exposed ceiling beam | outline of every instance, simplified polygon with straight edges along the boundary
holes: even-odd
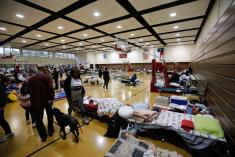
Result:
[[[117,0],[116,0],[125,10],[129,12],[129,14],[133,15],[136,20],[152,34],[155,38],[161,42],[161,44],[166,45],[166,44],[154,30],[146,21],[138,12],[132,5],[129,1]]]
[[[186,41],[180,41],[180,44],[181,43],[190,42],[194,42],[194,40],[188,40]],[[167,44],[175,43],[179,43],[179,42],[168,42]]]
[[[74,11],[87,5],[97,0],[80,0],[76,2],[63,9],[59,11],[54,14],[52,14],[44,19],[36,23],[20,32],[15,34],[15,35],[12,36],[5,40],[0,42],[0,45],[2,45],[15,39],[21,36],[22,36],[27,33],[34,29],[36,29],[56,19],[62,16]]]
[[[175,33],[182,32],[194,30],[198,30],[200,28],[193,28],[189,29],[179,30],[167,32],[161,33],[158,34],[160,35],[166,34]]]
[[[62,18],[71,22],[75,23],[84,27],[85,28],[83,28],[69,32],[59,35],[58,35],[54,37],[52,37],[43,41],[40,41],[36,43],[31,44],[24,46],[24,48],[27,47],[44,42],[58,38],[63,36],[71,38],[73,38],[66,35],[68,35],[79,32],[84,30],[91,29],[103,34],[106,34],[103,36],[110,36],[114,38],[115,38],[115,36],[100,30],[94,27],[92,27],[79,21],[73,19],[69,17],[65,16],[67,14],[63,14],[59,16],[61,17],[59,18]],[[14,0],[20,3],[34,8],[45,12],[47,13],[54,14],[56,13],[46,8],[40,6],[28,1],[26,2],[23,0]],[[86,39],[82,40],[77,38],[77,40],[82,41],[90,40],[91,39]],[[135,43],[129,43],[135,46],[139,47],[140,46],[133,44]],[[63,45],[62,43],[61,45]]]
[[[195,42],[196,42],[198,38],[205,23],[205,21],[206,21],[209,14],[215,2],[215,0],[210,0],[210,1],[205,14],[205,17],[204,17],[198,32],[197,33],[197,37],[196,35]]]
[[[179,1],[172,2],[157,6],[143,10],[138,12],[139,15],[141,15],[152,12],[161,10],[177,6],[189,3],[197,0],[177,0]],[[97,27],[108,24],[123,20],[133,17],[132,13],[127,15],[119,17],[109,20],[105,21],[92,25],[92,27]]]

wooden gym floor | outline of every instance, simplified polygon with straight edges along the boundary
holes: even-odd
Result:
[[[66,140],[62,140],[59,134],[59,127],[54,123],[55,132],[52,137],[48,137],[46,142],[41,143],[36,130],[31,127],[31,125],[26,125],[25,119],[24,110],[20,107],[18,102],[6,104],[5,111],[5,116],[10,125],[12,130],[15,134],[15,137],[9,139],[4,143],[0,143],[0,157],[30,157],[28,156],[36,157],[44,157],[48,156],[57,157],[62,157],[66,156],[73,157],[102,157],[111,147],[114,143],[115,139],[102,136],[106,133],[107,126],[106,124],[90,118],[90,125],[82,125],[83,135],[81,132],[79,139],[80,139],[79,143],[73,143],[74,136],[69,132]],[[153,106],[156,97],[159,93],[151,93],[149,88],[150,84],[151,76],[150,74],[138,74],[138,79],[145,82],[135,87],[129,86],[125,86],[120,83],[116,80],[111,80],[109,84],[109,88],[107,91],[102,88],[102,85],[93,85],[85,84],[86,94],[88,96],[103,98],[108,97],[116,98],[128,104],[132,104],[136,102],[146,102]],[[149,138],[139,137],[140,139],[144,139],[153,142],[156,146],[167,149],[176,151],[180,154],[185,157],[190,157],[191,155],[186,151],[171,144],[166,142],[162,143],[161,141],[153,140]],[[67,107],[68,107],[66,99],[58,101],[53,104],[62,110],[62,111],[67,113]],[[44,124],[47,124],[46,115],[44,113]],[[4,133],[0,126],[0,135],[1,137]],[[82,120],[78,116],[74,114],[79,120]]]

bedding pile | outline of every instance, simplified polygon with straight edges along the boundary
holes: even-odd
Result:
[[[135,121],[142,123],[143,122],[151,122],[155,119],[157,118],[158,114],[157,112],[150,110],[143,109],[139,110],[134,110],[132,117]]]
[[[84,103],[85,104],[89,104],[89,101],[92,100],[93,100],[94,104],[98,106],[97,113],[99,117],[107,115],[107,116],[112,117],[115,113],[116,115],[116,113],[121,106],[124,106],[124,103],[113,98],[96,98],[86,97],[85,96],[83,104]]]
[[[121,135],[117,140],[116,142],[112,147],[106,154],[104,157],[182,157],[178,153],[174,151],[170,151],[166,149],[156,148],[155,145],[150,142],[142,140],[140,140],[136,138],[132,135],[128,133],[124,133],[126,134],[121,134]]]
[[[175,132],[180,136],[190,149],[197,150],[201,150],[220,142],[222,143],[226,142],[225,138],[219,135],[223,135],[223,131],[219,129],[218,130],[217,124],[213,124],[213,126],[208,127],[208,125],[204,125],[199,126],[199,131],[198,128],[198,122],[195,123],[194,117],[196,117],[196,116],[188,114],[181,113],[163,110],[159,113],[158,117],[151,122],[139,122],[132,118],[128,119],[129,123],[134,124],[134,126],[133,130],[137,130],[137,132],[144,132],[148,130],[157,129],[161,129],[170,130]],[[186,128],[182,128],[182,120],[187,120],[192,121],[192,123],[187,126],[191,129]],[[210,128],[214,128],[215,127],[214,131],[211,131]],[[199,124],[201,123],[199,120]],[[194,129],[191,128],[194,127]]]

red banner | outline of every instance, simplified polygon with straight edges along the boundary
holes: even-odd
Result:
[[[143,53],[143,59],[149,59],[149,54],[145,53]]]
[[[119,56],[119,58],[127,58],[127,53],[120,53]]]

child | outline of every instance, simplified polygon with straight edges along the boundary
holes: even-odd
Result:
[[[134,87],[136,85],[137,75],[135,74],[134,73],[130,79],[130,81],[133,85]]]
[[[30,124],[29,116],[31,115],[32,122],[32,126],[34,129],[36,125],[35,122],[35,118],[31,110],[29,96],[27,92],[27,84],[28,83],[24,82],[23,81],[22,86],[20,90],[20,94],[21,94],[20,98],[19,98],[21,102],[21,106],[25,109],[26,123],[26,124]]]

